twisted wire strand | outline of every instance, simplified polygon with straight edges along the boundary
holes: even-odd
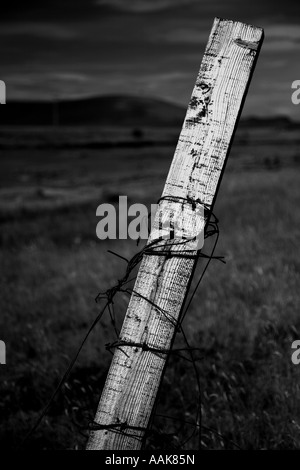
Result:
[[[87,331],[77,351],[45,407],[33,426],[22,441],[22,446],[31,437],[42,421],[70,374],[82,349],[96,325],[102,318],[107,309],[111,323],[116,335],[117,340],[104,346],[112,354],[114,349],[120,349],[125,354],[124,347],[130,347],[141,348],[143,352],[150,352],[156,354],[163,354],[167,356],[167,360],[172,353],[192,363],[197,384],[198,394],[198,402],[196,412],[196,418],[194,423],[186,423],[193,426],[192,434],[185,439],[181,445],[185,445],[199,430],[199,449],[201,449],[201,432],[202,428],[201,403],[201,387],[199,373],[196,362],[204,358],[195,358],[194,353],[201,349],[191,347],[183,328],[182,323],[209,265],[213,259],[225,263],[224,256],[214,256],[219,237],[218,220],[207,205],[202,203],[199,199],[195,200],[189,197],[164,196],[159,199],[158,203],[164,200],[183,204],[187,203],[192,205],[194,211],[197,204],[203,204],[206,223],[204,235],[205,239],[216,235],[216,239],[210,254],[206,254],[199,250],[192,250],[172,251],[171,248],[177,245],[184,245],[195,239],[195,237],[178,242],[173,240],[169,243],[161,238],[150,241],[137,253],[130,260],[110,250],[108,252],[118,257],[127,263],[124,276],[113,286],[105,291],[97,294],[95,301],[105,300],[105,304]],[[137,277],[130,278],[131,273],[140,263],[144,256],[163,256],[167,258],[176,257],[197,260],[201,258],[208,260],[185,308],[176,322],[164,310],[149,299],[132,289],[124,287]],[[114,308],[114,298],[120,292],[141,297],[148,302],[162,314],[173,324],[176,332],[181,331],[186,347],[165,349],[155,348],[143,343],[129,342],[119,339],[119,331],[116,325],[116,318]],[[130,425],[126,422],[105,424],[90,422],[86,428],[90,430],[108,430],[135,438],[145,442],[145,439],[150,432],[162,436],[160,432],[150,428],[150,424],[145,428]],[[131,430],[145,433],[143,438],[127,432]],[[187,352],[190,357],[183,356],[179,352]],[[154,411],[151,421],[153,421],[157,404],[156,400]],[[164,416],[169,419],[173,417]],[[216,432],[221,437],[225,437]],[[233,443],[237,448],[239,446]]]

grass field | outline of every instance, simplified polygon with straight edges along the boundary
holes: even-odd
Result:
[[[160,196],[175,147],[166,145],[161,147],[89,149],[3,148],[0,158],[1,176],[0,222],[1,262],[0,337],[7,345],[7,366],[1,366],[0,405],[0,443],[5,448],[17,448],[43,408],[100,308],[93,302],[97,293],[112,286],[124,271],[126,263],[106,252],[111,249],[128,258],[139,250],[134,241],[101,241],[96,238],[96,207],[103,202],[117,203],[118,195],[128,195],[130,202],[155,203]],[[217,253],[226,257],[226,265],[212,261],[185,321],[185,329],[193,346],[200,348],[198,366],[201,381],[202,413],[202,447],[209,449],[234,448],[238,446],[244,449],[300,449],[300,367],[291,363],[291,342],[300,338],[300,296],[299,207],[300,203],[298,154],[288,146],[277,149],[279,157],[286,151],[293,165],[278,164],[271,170],[267,164],[248,167],[241,165],[236,147],[225,173],[215,209],[221,232]],[[93,417],[111,358],[104,345],[115,338],[108,315],[96,327],[85,346],[70,377],[37,431],[23,446],[28,449],[84,449],[87,433],[83,428]],[[173,435],[169,443],[150,439],[147,446],[178,445],[192,432],[192,427],[182,422],[194,420],[197,400],[197,389],[192,366],[171,355],[157,414],[172,416],[174,420],[155,418],[156,428]],[[120,296],[116,306],[120,326],[128,299]],[[266,146],[257,146],[254,159],[265,158]],[[197,441],[194,437],[185,448],[195,448]]]

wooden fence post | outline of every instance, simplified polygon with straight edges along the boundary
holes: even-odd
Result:
[[[124,344],[121,349],[116,348],[94,421],[104,428],[91,432],[87,449],[138,450],[141,446],[141,441],[148,424],[164,369],[167,355],[153,350],[166,351],[170,348],[176,331],[176,327],[190,283],[196,263],[195,257],[188,258],[179,256],[179,252],[196,252],[197,241],[191,240],[184,244],[170,244],[170,240],[162,240],[159,250],[171,250],[171,256],[144,254],[119,338]],[[185,233],[192,234],[196,223],[198,230],[204,229],[207,220],[199,215],[195,222],[192,208],[188,201],[205,204],[206,209],[212,210],[234,133],[263,39],[263,29],[234,21],[215,18],[195,85],[171,166],[148,243],[157,239],[159,232],[159,215],[166,219],[182,210],[185,217]]]

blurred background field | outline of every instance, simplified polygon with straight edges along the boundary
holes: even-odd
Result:
[[[98,240],[96,236],[96,207],[107,201],[117,206],[119,195],[127,195],[130,203],[141,202],[149,206],[160,197],[181,126],[158,127],[131,125],[118,127],[2,127],[0,134],[0,224],[1,262],[0,337],[7,344],[7,366],[1,366],[0,403],[0,441],[3,448],[17,448],[45,405],[85,334],[101,307],[94,302],[97,293],[110,287],[122,276],[127,263],[107,252],[112,250],[128,258],[141,249],[131,240]],[[291,363],[291,342],[300,338],[300,305],[299,207],[300,143],[298,126],[282,118],[270,122],[248,120],[241,124],[236,135],[214,211],[220,220],[220,239],[216,254],[226,256],[226,265],[212,261],[185,320],[185,329],[192,345],[200,349],[197,365],[200,374],[202,410],[202,445],[204,449],[240,448],[247,449],[294,449],[300,447],[300,367]],[[108,315],[94,329],[69,378],[41,425],[24,446],[31,449],[84,449],[87,434],[84,428],[93,417],[111,358],[104,345],[116,339]],[[197,387],[192,367],[175,356],[171,356],[157,411],[174,419],[155,418],[153,427],[163,434],[158,440],[155,435],[147,442],[148,448],[177,447],[194,429],[187,422],[193,422],[197,405]],[[121,325],[128,299],[120,295],[116,303],[117,323]],[[197,439],[193,438],[185,448],[196,448]],[[183,343],[178,334],[177,344]]]

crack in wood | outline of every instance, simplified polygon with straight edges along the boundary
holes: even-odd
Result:
[[[260,43],[259,41],[253,42],[255,41],[244,40],[240,38],[236,38],[235,40],[234,38],[234,43],[243,48],[246,48],[255,51],[257,51]]]

